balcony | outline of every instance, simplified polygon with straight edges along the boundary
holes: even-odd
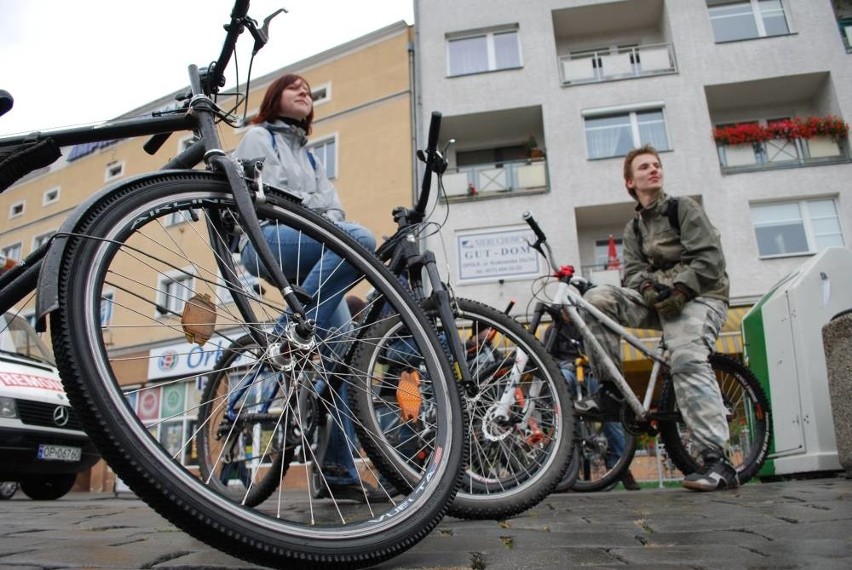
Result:
[[[472,199],[486,198],[490,196],[504,197],[509,193],[515,193],[546,190],[548,186],[546,160],[542,158],[503,162],[499,164],[491,163],[466,166],[448,170],[442,177],[447,200]]]
[[[827,136],[818,136],[810,139],[799,139],[793,140],[779,139],[762,142],[731,145],[718,145],[719,159],[723,174],[728,174],[831,164],[850,162],[848,139],[835,140]]]
[[[573,85],[643,77],[677,72],[672,44],[657,44],[653,45],[626,47],[611,50],[574,52],[559,58],[563,76],[562,85]]]

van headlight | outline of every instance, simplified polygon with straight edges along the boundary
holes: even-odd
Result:
[[[17,406],[14,398],[4,397],[0,397],[0,418],[18,418]]]

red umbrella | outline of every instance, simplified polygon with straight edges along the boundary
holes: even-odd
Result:
[[[621,264],[618,255],[615,239],[613,235],[609,235],[607,270],[608,269],[621,269]]]

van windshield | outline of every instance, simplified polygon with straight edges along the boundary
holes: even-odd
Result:
[[[38,335],[26,320],[8,312],[0,316],[0,351],[17,354],[31,359],[55,365],[55,361],[49,347]]]

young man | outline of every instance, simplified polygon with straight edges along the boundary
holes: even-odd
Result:
[[[687,489],[709,491],[738,487],[737,472],[732,465],[726,413],[717,381],[708,360],[727,312],[729,285],[719,234],[700,205],[689,197],[678,197],[674,206],[670,207],[671,198],[663,190],[663,169],[657,151],[649,144],[628,153],[624,161],[624,179],[627,190],[637,202],[635,217],[625,227],[623,239],[624,275],[622,288],[604,285],[592,289],[584,296],[589,302],[625,326],[662,330],[671,353],[671,369],[678,405],[703,461],[703,466],[695,473],[686,476],[682,483]],[[618,391],[605,381],[597,396],[580,403],[586,413],[618,406]],[[621,364],[620,338],[589,318],[590,327],[615,363]]]

